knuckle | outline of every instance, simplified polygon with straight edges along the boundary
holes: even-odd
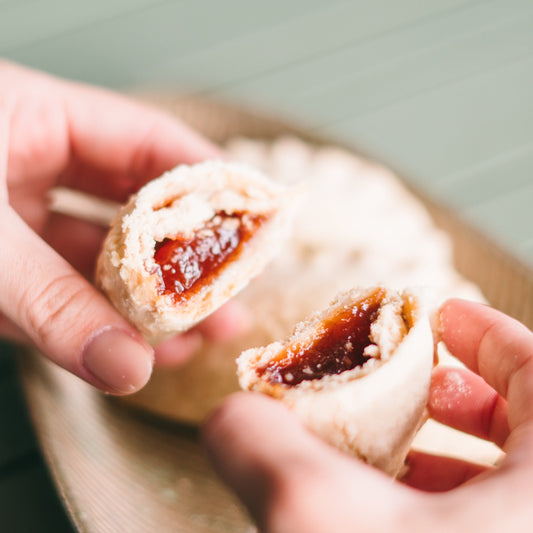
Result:
[[[24,293],[20,303],[20,313],[29,333],[33,338],[46,345],[53,336],[59,334],[63,335],[68,334],[74,318],[86,307],[90,300],[90,288],[81,283],[77,274],[70,273],[55,278],[37,288],[33,284]]]

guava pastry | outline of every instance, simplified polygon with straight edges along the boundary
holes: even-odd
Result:
[[[272,182],[260,172],[241,164],[210,161],[191,166],[180,166],[149,183],[139,190],[119,212],[104,243],[97,265],[96,282],[120,312],[143,333],[149,342],[156,343],[173,334],[187,330],[207,316],[244,287],[248,281],[259,273],[279,249],[288,231],[295,197],[285,186]]]
[[[378,286],[367,289],[356,289],[340,294],[328,308],[297,325],[291,337],[285,342],[275,342],[265,347],[245,350],[238,359],[238,374],[241,388],[261,392],[279,399],[290,408],[307,427],[326,441],[342,450],[358,456],[394,477],[400,472],[414,435],[423,421],[434,360],[434,343],[429,319],[421,298],[411,292],[398,292]]]

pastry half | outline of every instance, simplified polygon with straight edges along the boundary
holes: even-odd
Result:
[[[244,165],[219,161],[211,161],[191,166],[180,166],[145,185],[119,212],[104,243],[97,265],[96,279],[98,284],[118,310],[145,335],[149,342],[156,343],[173,334],[187,330],[212,312],[244,287],[250,279],[257,275],[278,250],[288,231],[294,198],[283,186],[273,183],[261,173]]]
[[[238,375],[241,388],[261,392],[279,399],[291,409],[308,428],[334,446],[356,455],[393,476],[400,472],[412,440],[423,420],[428,396],[431,372],[434,364],[434,343],[429,319],[420,299],[412,293],[392,291],[379,286],[362,290],[356,289],[339,295],[333,304],[307,321],[298,324],[292,336],[285,343],[275,342],[265,347],[250,349],[242,353],[238,359]]]

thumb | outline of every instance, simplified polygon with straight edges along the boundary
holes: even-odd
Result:
[[[102,295],[67,262],[34,233],[10,207],[5,205],[0,213],[0,231],[3,249],[0,255],[0,310],[22,329],[41,351],[53,361],[86,381],[110,393],[121,394],[134,392],[146,383],[151,373],[153,352],[138,332],[117,313]]]
[[[207,451],[218,474],[236,493],[243,502],[256,522],[260,531],[276,533],[302,531],[313,533],[353,531],[357,524],[353,523],[354,512],[358,509],[359,526],[378,527],[383,513],[375,509],[377,494],[382,503],[392,499],[402,501],[405,495],[383,474],[327,445],[304,429],[293,414],[278,401],[256,393],[237,393],[225,401],[210,417],[204,426],[204,440]],[[392,493],[398,489],[402,494]]]

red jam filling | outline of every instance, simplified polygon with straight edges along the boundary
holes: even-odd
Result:
[[[161,242],[156,243],[154,258],[159,267],[159,273],[162,281],[160,292],[171,296],[176,303],[207,284],[222,271],[225,266],[240,255],[243,244],[250,240],[256,231],[267,219],[267,215],[253,215],[246,213],[227,213],[223,211],[217,213],[191,236],[183,237],[166,238]]]
[[[338,374],[364,364],[370,357],[364,354],[365,348],[371,344],[370,338],[370,326],[376,320],[384,293],[383,289],[379,289],[363,300],[355,307],[342,310],[321,324],[322,334],[310,343],[295,343],[287,347],[265,366],[256,370],[260,376],[266,376],[271,383],[279,383],[293,386],[307,380],[319,379],[325,376]]]

